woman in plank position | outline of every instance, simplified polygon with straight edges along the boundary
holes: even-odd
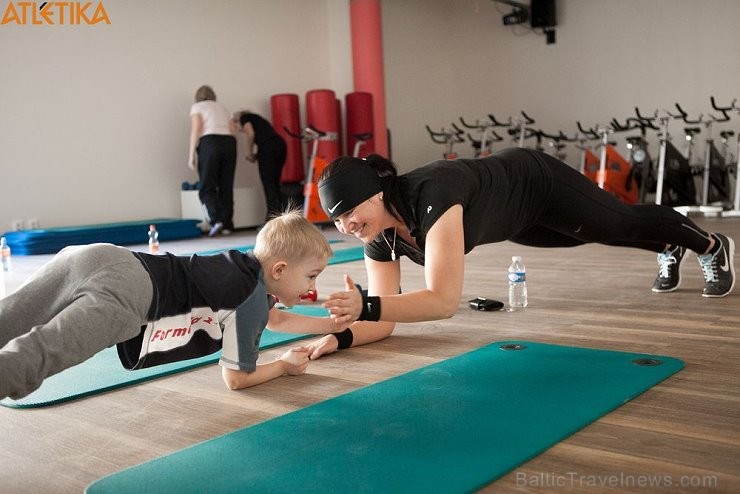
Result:
[[[734,241],[722,234],[705,232],[690,219],[665,206],[624,204],[563,162],[533,149],[506,149],[487,158],[436,161],[399,176],[394,163],[375,154],[366,158],[339,157],[325,169],[319,180],[319,193],[323,208],[341,233],[354,235],[364,242],[368,289],[366,293],[353,288],[352,280],[347,280],[347,291],[331,295],[325,304],[338,324],[348,326],[344,332],[327,336],[312,345],[312,359],[335,350],[384,338],[393,331],[395,322],[428,321],[452,317],[458,308],[463,286],[464,255],[479,245],[507,240],[524,245],[543,247],[571,247],[589,243],[633,247],[657,253],[659,268],[652,290],[659,293],[670,292],[679,287],[680,279],[679,268],[687,249],[697,252],[705,282],[703,297],[725,297],[734,287]],[[400,294],[401,271],[399,259],[402,254],[423,267],[427,288]]]

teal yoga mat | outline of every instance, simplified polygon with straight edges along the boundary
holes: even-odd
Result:
[[[110,347],[100,352],[88,360],[46,379],[40,388],[20,400],[5,399],[0,401],[0,405],[15,408],[33,408],[53,405],[158,378],[218,362],[220,356],[220,352],[203,357],[134,371],[129,371],[122,367],[115,347]],[[265,330],[260,341],[260,346],[263,350],[307,338],[313,336],[309,334],[282,333]],[[320,306],[295,306],[292,311],[311,316],[325,316],[329,313]]]
[[[350,247],[346,249],[338,249],[334,251],[334,255],[329,260],[329,264],[341,264],[345,262],[359,261],[365,258],[365,248],[361,246],[357,247]],[[212,255],[220,253],[230,249],[217,249],[215,250],[209,250],[197,253],[201,255]],[[247,246],[234,248],[240,252],[245,252],[255,247],[252,244]]]
[[[216,438],[98,480],[86,488],[86,494],[167,493],[320,492],[393,492],[458,493],[479,489],[682,369],[683,362],[675,358],[524,342],[498,342],[482,348]]]
[[[361,260],[364,258],[364,246],[357,246],[348,248],[334,250],[334,255],[330,258],[328,263],[329,265]],[[209,255],[214,255],[231,250],[237,250],[243,253],[253,249],[255,245],[250,245],[246,246],[198,251],[197,254],[202,256]],[[329,244],[341,243],[343,241],[333,240]]]

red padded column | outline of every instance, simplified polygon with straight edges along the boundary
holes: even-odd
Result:
[[[380,0],[351,0],[350,7],[354,90],[371,93],[373,97],[374,131],[375,147],[376,152],[386,156],[390,155],[387,134],[382,35],[382,16]]]

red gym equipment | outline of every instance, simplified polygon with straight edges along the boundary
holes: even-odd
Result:
[[[365,92],[352,92],[345,95],[346,125],[346,133],[347,153],[351,152],[352,156],[364,158],[375,152],[375,140],[373,137],[374,123],[373,112],[373,98],[371,93]]]
[[[271,111],[273,127],[280,136],[285,140],[287,148],[286,160],[282,171],[281,182],[286,184],[303,182],[305,176],[303,156],[301,142],[291,138],[288,132],[299,134],[301,129],[300,125],[299,98],[297,94],[276,94],[271,97]]]

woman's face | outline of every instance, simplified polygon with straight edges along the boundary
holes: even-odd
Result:
[[[341,215],[334,220],[334,224],[341,233],[355,236],[365,243],[369,243],[375,239],[383,229],[381,222],[384,217],[385,210],[382,199],[382,193],[378,193],[357,206]]]

